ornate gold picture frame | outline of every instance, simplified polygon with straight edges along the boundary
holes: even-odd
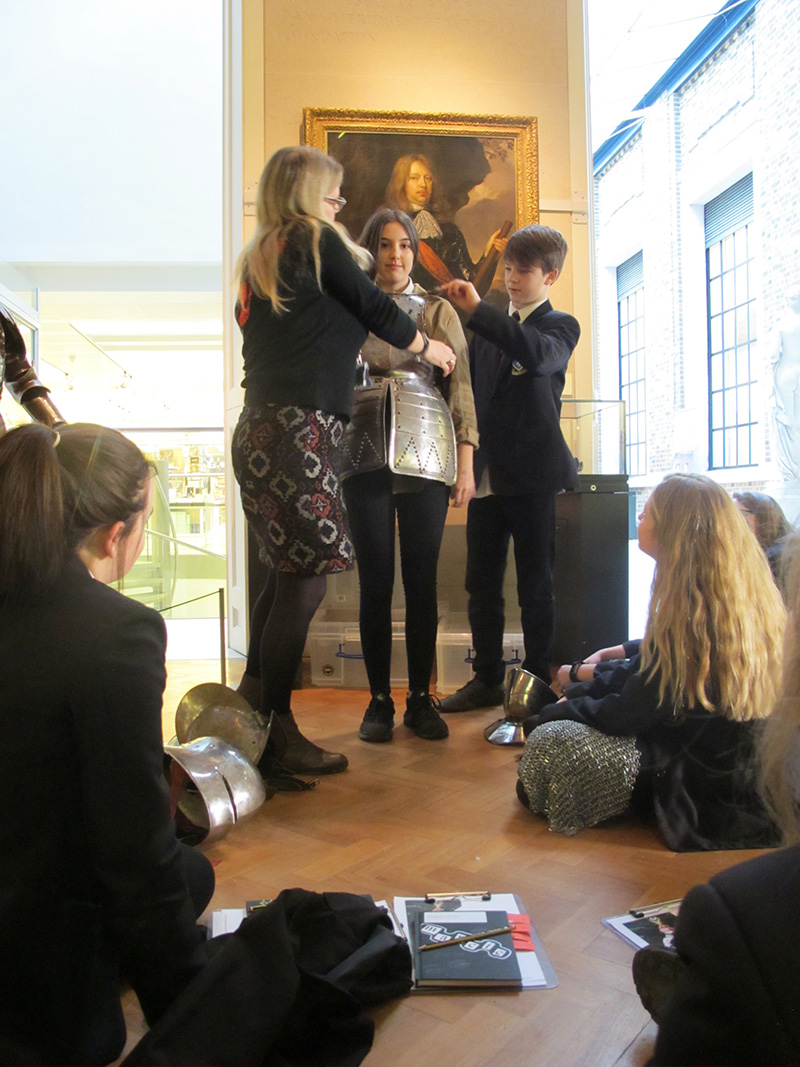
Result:
[[[459,228],[465,239],[471,258],[477,262],[490,235],[509,221],[513,229],[539,221],[537,119],[530,117],[481,116],[304,108],[303,129],[305,143],[321,149],[338,160],[345,170],[340,194],[349,201],[338,218],[356,239],[368,217],[379,207],[391,203],[390,185],[403,159],[420,156],[430,163],[435,200],[430,209],[441,223]]]

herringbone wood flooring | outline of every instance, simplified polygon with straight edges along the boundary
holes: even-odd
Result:
[[[451,738],[441,742],[422,742],[399,724],[392,744],[367,745],[355,736],[366,703],[364,691],[304,688],[295,695],[295,713],[305,734],[350,758],[349,772],[321,779],[315,791],[276,795],[255,815],[206,852],[216,865],[217,888],[212,907],[240,907],[246,899],[272,896],[285,887],[369,893],[376,899],[434,891],[486,889],[518,893],[529,912],[560,980],[557,989],[487,995],[481,993],[413,994],[376,1012],[376,1036],[368,1067],[539,1067],[640,1067],[651,1051],[655,1028],[634,992],[630,970],[632,950],[599,921],[633,905],[670,899],[751,853],[674,854],[665,849],[652,828],[622,819],[569,839],[550,833],[544,820],[525,811],[515,796],[517,748],[492,746],[483,740],[482,729],[499,716],[497,710],[447,716]],[[172,664],[165,703],[165,736],[171,736],[173,712],[182,693],[196,682],[217,680],[212,664]],[[132,992],[124,999],[132,1045],[144,1029]],[[243,665],[232,663],[230,684],[235,684]],[[402,709],[405,693],[395,693],[398,709]]]

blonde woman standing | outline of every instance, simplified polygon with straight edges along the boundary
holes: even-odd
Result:
[[[756,847],[775,843],[777,833],[756,795],[754,746],[761,722],[773,709],[779,684],[785,612],[765,558],[733,501],[721,487],[704,475],[668,475],[652,493],[639,519],[639,547],[657,561],[645,636],[632,660],[589,681],[567,687],[565,699],[544,709],[534,720],[519,767],[518,793],[524,804],[547,814],[552,828],[571,834],[626,810],[633,796],[653,812],[667,845],[675,851]]]
[[[240,692],[264,714],[277,713],[264,765],[275,759],[292,773],[318,775],[346,770],[347,757],[324,751],[301,735],[291,711],[291,690],[302,656],[310,622],[325,593],[327,574],[352,568],[354,558],[339,483],[340,444],[345,422],[351,413],[358,352],[369,332],[439,367],[447,375],[455,365],[455,355],[444,343],[429,339],[364,273],[372,258],[355,244],[335,219],[344,202],[339,193],[343,170],[337,162],[312,147],[281,148],[268,162],[257,189],[257,232],[241,255],[238,267],[240,290],[235,313],[243,335],[245,405],[233,436],[232,458],[245,512],[259,544],[261,558],[271,573],[252,613],[249,655]]]

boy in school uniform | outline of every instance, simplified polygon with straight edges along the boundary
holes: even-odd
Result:
[[[503,659],[504,611],[503,586],[509,542],[513,540],[525,651],[523,668],[550,683],[555,618],[553,586],[556,493],[576,486],[577,466],[560,430],[561,396],[568,364],[581,332],[576,318],[553,309],[547,294],[563,267],[568,247],[561,233],[549,227],[530,225],[514,233],[505,248],[505,283],[509,298],[497,306],[480,298],[472,283],[454,279],[441,288],[456,307],[469,314],[471,372],[481,444],[475,455],[476,494],[468,506],[466,590],[469,596],[469,616],[475,655],[472,680],[440,703],[442,712],[455,712],[499,705],[503,703],[505,667]]]

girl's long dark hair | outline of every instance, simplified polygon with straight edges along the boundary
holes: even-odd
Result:
[[[391,222],[397,222],[402,226],[408,236],[415,264],[419,253],[419,238],[411,218],[406,212],[395,208],[382,208],[375,212],[366,222],[359,238],[359,244],[370,252],[374,262],[368,273],[370,278],[374,281],[377,271],[377,261],[380,248],[380,242],[384,227]]]
[[[119,432],[98,425],[77,423],[60,426],[58,432],[38,424],[21,426],[0,437],[0,593],[10,598],[41,591],[52,585],[65,560],[95,530],[122,521],[126,537],[146,503],[150,468],[140,450]]]

